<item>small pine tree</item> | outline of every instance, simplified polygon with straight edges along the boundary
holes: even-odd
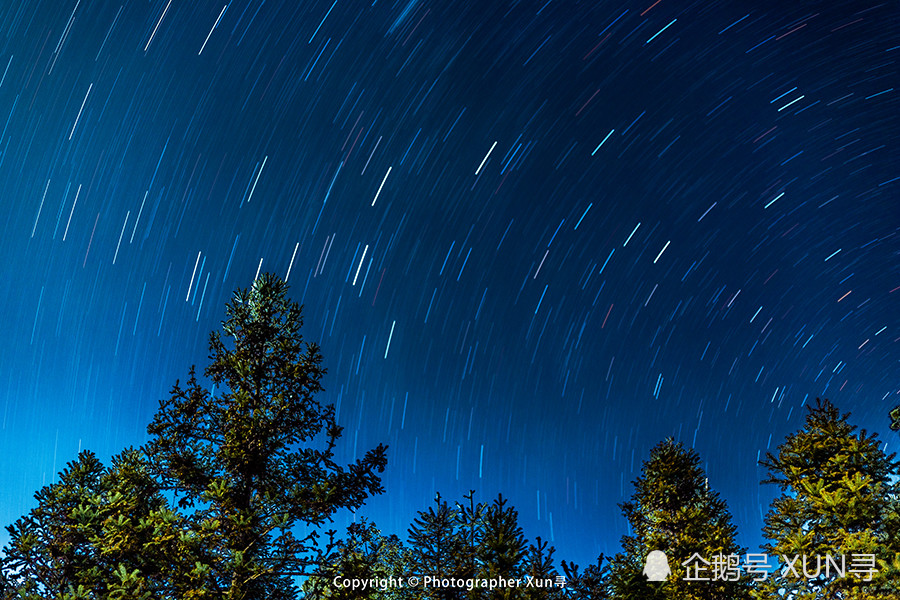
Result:
[[[523,562],[527,547],[523,532],[518,523],[518,513],[500,494],[495,501],[484,510],[481,520],[481,532],[476,550],[478,565],[477,578],[486,580],[511,579],[523,579],[525,574],[525,566]],[[523,597],[524,588],[508,586],[499,586],[487,592],[485,596],[494,600],[509,600]]]
[[[769,578],[760,588],[760,597],[769,597],[781,590],[792,597],[801,600],[838,597],[862,600],[893,599],[900,595],[900,538],[896,479],[900,473],[894,454],[885,455],[875,433],[871,436],[848,423],[849,413],[841,415],[830,401],[817,399],[815,405],[810,405],[803,430],[788,436],[775,455],[769,452],[761,463],[769,472],[763,483],[776,484],[782,493],[773,502],[765,520],[764,534],[769,541],[764,547],[770,555],[807,557],[807,570],[798,577],[790,576]],[[844,556],[850,563],[852,554],[874,554],[880,562],[879,573],[868,583],[857,577],[839,577],[834,569],[819,569],[819,558]]]
[[[483,519],[487,508],[485,504],[480,502],[475,502],[475,490],[470,490],[467,494],[463,495],[464,503],[456,502],[454,512],[462,543],[462,548],[460,558],[461,564],[467,565],[466,571],[474,574],[480,571],[478,551],[482,544],[484,533],[484,526]],[[468,591],[467,600],[475,600],[485,596],[484,590],[474,589]]]
[[[538,535],[533,544],[529,544],[527,552],[524,558],[524,572],[526,577],[530,577],[535,580],[544,580],[551,579],[555,582],[560,574],[554,564],[554,558],[555,548],[551,546]],[[525,589],[525,597],[529,600],[553,600],[563,597],[563,585],[560,589],[542,588]],[[567,562],[563,561],[563,567],[565,570]],[[568,582],[570,586],[573,582]]]
[[[397,535],[383,536],[374,524],[363,519],[347,527],[347,537],[333,543],[327,561],[318,568],[316,573],[305,582],[303,588],[304,600],[353,600],[364,597],[368,600],[413,600],[418,597],[417,592],[406,585],[410,567],[409,553]],[[353,588],[345,582],[368,582],[365,590]]]
[[[458,581],[464,581],[474,576],[475,572],[467,542],[467,531],[461,528],[457,510],[451,508],[438,492],[435,499],[435,506],[429,508],[427,512],[420,511],[408,531],[412,573],[422,578],[428,576]],[[464,585],[450,586],[444,587],[433,587],[421,590],[420,598],[433,598],[443,600],[460,600],[466,597],[466,589]]]
[[[581,572],[579,566],[562,560],[562,567],[565,574],[566,582],[565,595],[556,596],[576,600],[606,600],[610,599],[609,590],[609,565],[604,565],[605,557],[602,553],[595,564],[590,565]]]
[[[736,600],[748,597],[748,587],[745,581],[727,581],[737,575],[727,570],[727,559],[718,557],[739,556],[743,551],[735,542],[736,531],[725,503],[715,491],[710,490],[697,453],[668,438],[653,448],[640,476],[633,482],[635,490],[631,500],[620,505],[633,533],[622,537],[623,552],[616,555],[611,564],[609,581],[613,597],[625,599],[708,600]],[[647,556],[653,549],[665,552],[671,572],[664,582],[650,582],[643,572]],[[691,576],[705,581],[686,580],[688,573],[685,565],[694,556],[709,562],[707,571],[690,571]],[[719,568],[717,574],[715,566],[717,559]]]

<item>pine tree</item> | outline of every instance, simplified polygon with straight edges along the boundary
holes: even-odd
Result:
[[[104,467],[93,453],[85,451],[62,471],[58,482],[46,486],[36,494],[37,506],[8,529],[11,539],[3,554],[2,568],[6,581],[1,598],[61,598],[65,600],[124,597],[133,598],[203,598],[193,588],[191,575],[202,553],[186,533],[185,523],[170,507],[147,470],[147,462],[140,451],[129,449],[113,457],[111,467]]]
[[[107,469],[91,452],[84,452],[61,473],[58,482],[45,487],[36,494],[37,506],[8,529],[11,538],[0,559],[0,598],[79,600],[107,599],[162,600],[289,600],[297,597],[292,574],[322,562],[318,528],[341,508],[357,509],[370,495],[383,492],[378,474],[384,470],[386,449],[380,445],[346,468],[334,462],[334,450],[343,430],[336,424],[334,407],[316,402],[324,371],[317,345],[303,343],[301,308],[286,298],[287,285],[275,276],[265,274],[248,290],[239,290],[225,310],[224,337],[216,331],[210,337],[210,364],[204,372],[212,384],[212,392],[201,384],[192,368],[185,389],[176,382],[170,399],[163,401],[148,430],[151,439],[143,450],[128,449],[114,458]]]
[[[102,572],[90,540],[99,528],[98,518],[90,512],[89,501],[97,498],[102,492],[103,465],[92,452],[82,451],[76,461],[70,462],[61,473],[59,481],[44,487],[34,495],[39,505],[7,529],[11,539],[3,552],[3,571],[8,581],[7,597],[12,598],[19,594],[26,598],[54,597],[66,593],[71,585],[82,585],[92,589],[98,586]]]
[[[631,528],[631,534],[622,537],[623,552],[616,555],[611,564],[610,587],[613,597],[622,599],[735,600],[747,597],[747,583],[742,581],[727,581],[738,576],[730,567],[729,557],[739,557],[743,551],[735,542],[736,531],[725,503],[715,491],[710,490],[697,453],[668,438],[653,448],[640,476],[633,482],[635,490],[631,500],[620,505]],[[647,556],[653,549],[665,552],[671,572],[665,581],[651,582],[642,574]],[[704,570],[689,569],[682,565],[693,558],[708,561],[688,563]],[[699,580],[684,580],[689,576]]]
[[[479,563],[479,549],[483,543],[484,533],[484,518],[487,507],[484,503],[475,501],[475,490],[471,490],[463,495],[464,503],[456,502],[454,514],[462,542],[459,560],[461,565],[466,565],[466,572],[474,574],[478,573],[481,567]],[[475,600],[486,597],[486,591],[479,589],[468,590],[467,600]]]
[[[533,544],[528,544],[528,548],[523,565],[525,576],[537,580],[545,580],[550,579],[556,582],[560,574],[554,564],[554,557],[555,549],[538,536]],[[559,598],[563,598],[565,593],[564,586],[558,586],[558,589],[546,588],[533,588],[525,590],[525,597],[529,600],[555,600]],[[567,564],[564,560],[562,567],[566,568]],[[590,600],[589,596],[584,596],[585,600]],[[574,571],[577,575],[577,565]]]
[[[500,578],[506,579],[525,579],[524,559],[527,547],[523,532],[518,523],[518,513],[500,494],[496,500],[483,511],[476,554],[478,566],[476,578],[497,582]],[[481,595],[469,593],[469,598],[484,597],[494,600],[507,600],[524,598],[525,587],[499,586],[492,590],[475,590],[487,592]]]
[[[443,600],[460,600],[466,597],[466,587],[458,583],[474,577],[475,571],[467,541],[467,531],[461,527],[458,511],[452,508],[437,493],[434,507],[430,507],[427,512],[419,511],[418,516],[408,530],[411,559],[411,572],[419,577],[424,585],[424,577],[433,577],[450,581],[451,585],[444,587],[432,586],[428,588],[422,588],[420,598],[433,598]]]
[[[410,573],[410,558],[408,550],[396,535],[384,536],[372,522],[363,519],[348,526],[346,538],[334,542],[326,560],[303,585],[304,600],[351,600],[362,598],[369,600],[413,600],[419,597],[417,590],[408,587],[407,578]],[[351,587],[354,582],[367,582],[365,589]]]
[[[761,463],[769,472],[763,483],[776,484],[782,493],[773,502],[765,520],[764,534],[769,541],[765,547],[770,556],[801,557],[795,568],[800,578],[788,571],[786,577],[772,577],[761,586],[760,597],[769,598],[780,594],[800,600],[838,597],[869,600],[896,598],[900,595],[900,538],[896,479],[900,473],[894,454],[885,455],[876,434],[868,435],[865,430],[855,434],[856,427],[848,424],[849,413],[841,415],[830,401],[817,399],[815,406],[810,405],[803,430],[788,436],[775,455],[769,452]],[[840,566],[842,556],[851,564],[853,555],[875,555],[880,562],[872,582],[862,581],[863,577],[850,576],[842,577],[826,558],[832,555]],[[802,558],[807,556],[806,573],[802,572]],[[820,560],[830,567],[820,568]]]
[[[602,553],[598,558],[596,563],[587,566],[582,573],[578,564],[562,561],[561,565],[565,574],[566,584],[563,594],[556,596],[549,596],[549,598],[561,597],[576,600],[607,600],[611,597],[609,593],[609,565],[604,565],[605,557]]]
[[[275,600],[295,598],[297,591],[289,574],[306,571],[320,560],[323,552],[317,543],[318,528],[341,508],[358,509],[370,495],[383,492],[379,475],[386,463],[385,447],[380,445],[346,468],[334,462],[334,450],[343,429],[336,424],[334,405],[323,406],[314,397],[322,390],[321,379],[325,374],[318,346],[303,341],[301,307],[288,299],[286,282],[269,273],[257,279],[249,290],[238,290],[227,308],[222,332],[209,335],[210,365],[203,371],[212,384],[212,391],[200,383],[192,367],[185,389],[176,382],[170,398],[162,402],[148,430],[151,437],[146,450],[164,487],[178,496],[180,509],[191,509],[195,532],[214,557],[204,576],[208,589],[217,590],[227,600]],[[301,526],[307,532],[301,537],[294,536]]]

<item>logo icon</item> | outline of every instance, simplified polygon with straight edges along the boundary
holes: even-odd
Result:
[[[650,582],[655,582],[664,581],[671,573],[666,554],[662,551],[658,550],[652,550],[647,557],[643,573]]]

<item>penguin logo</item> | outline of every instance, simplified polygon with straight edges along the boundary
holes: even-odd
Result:
[[[652,550],[647,557],[643,573],[650,582],[655,582],[664,581],[671,573],[666,554],[662,551],[658,550]]]

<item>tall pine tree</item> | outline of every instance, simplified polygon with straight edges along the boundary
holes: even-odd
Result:
[[[383,492],[379,475],[386,463],[386,448],[380,445],[346,468],[335,463],[334,450],[343,429],[336,424],[334,407],[316,401],[325,372],[318,346],[303,341],[301,308],[287,297],[287,283],[272,274],[260,276],[248,290],[238,290],[227,307],[222,333],[212,332],[209,343],[210,363],[204,372],[212,385],[212,391],[200,382],[192,369],[185,388],[176,383],[168,400],[164,400],[148,429],[151,438],[146,450],[164,487],[177,495],[181,509],[192,509],[191,520],[214,559],[206,577],[208,586],[227,600],[279,600],[297,597],[290,573],[307,572],[322,558],[317,529],[341,508],[358,509],[370,495]]]
[[[898,465],[894,454],[886,455],[875,434],[869,435],[848,423],[849,413],[842,415],[830,401],[817,399],[815,405],[810,405],[803,430],[787,436],[775,454],[768,453],[761,463],[769,472],[763,483],[776,484],[781,493],[773,502],[765,520],[764,534],[769,541],[764,547],[771,556],[801,557],[794,566],[799,578],[788,569],[785,577],[773,576],[761,586],[759,597],[788,597],[803,600],[841,598],[864,600],[900,598],[900,538],[897,490]],[[866,577],[841,576],[826,557],[833,556],[839,566],[843,555],[851,568],[853,555],[874,555],[879,562],[871,582],[862,581]],[[807,561],[804,573],[802,558],[805,554]]]
[[[631,534],[622,537],[623,551],[612,560],[609,578],[612,597],[624,600],[735,600],[746,598],[748,593],[746,582],[728,580],[736,577],[726,560],[717,557],[739,556],[743,551],[735,542],[736,531],[725,503],[715,491],[710,490],[697,453],[668,438],[653,448],[640,476],[633,482],[635,490],[631,500],[620,505],[631,528]],[[649,554],[653,549],[665,552],[672,572],[665,581],[651,582],[642,574]],[[697,570],[682,565],[694,556]],[[697,580],[685,580],[688,576]]]

